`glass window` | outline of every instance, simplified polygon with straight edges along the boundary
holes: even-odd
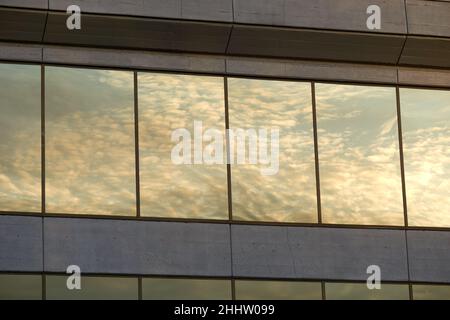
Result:
[[[243,148],[239,144],[236,133],[230,139],[234,146],[230,153],[232,168],[232,188],[233,218],[239,220],[277,221],[284,222],[317,222],[317,209],[313,131],[312,118],[311,85],[307,83],[242,79],[232,78],[229,81],[229,114],[230,128],[237,133],[239,129],[245,130],[245,161],[239,161],[239,154],[243,154]],[[258,139],[267,137],[267,143],[262,140],[254,140],[255,132]],[[250,155],[253,149],[256,155],[253,162]],[[279,139],[271,135],[278,130]],[[257,141],[257,152],[252,146]],[[260,129],[266,129],[267,132],[261,134]]]
[[[413,296],[414,300],[450,300],[450,285],[413,285]]]
[[[366,283],[326,283],[325,286],[326,299],[329,300],[409,300],[409,286],[401,284],[381,284],[381,289],[374,289],[372,290],[368,289]]]
[[[46,299],[49,300],[138,300],[138,279],[130,277],[105,277],[83,276],[81,278],[81,289],[79,290],[74,289],[70,291],[67,287],[67,280],[69,275],[51,275],[46,277]]]
[[[227,190],[227,176],[224,139],[225,135],[224,104],[224,89],[223,78],[149,73],[139,73],[139,124],[141,216],[217,219],[228,219]],[[217,152],[218,157],[214,163],[204,154],[209,155],[208,149],[214,141],[218,143]],[[214,140],[207,137],[208,130],[215,131],[218,136]]]
[[[142,296],[144,300],[230,300],[232,296],[231,293],[231,280],[190,279],[143,278],[142,283]]]
[[[40,66],[7,64],[0,64],[0,168],[0,211],[41,212],[41,206],[41,91],[40,82],[41,77]]]
[[[132,72],[54,67],[46,67],[46,76],[46,206],[47,212],[62,213],[135,215],[136,187],[135,180],[134,93]]]
[[[404,225],[404,221],[398,135],[396,96],[395,88],[324,84],[317,84],[316,89],[318,133],[318,141],[320,168],[322,214],[324,223],[391,225]]]
[[[405,174],[409,225],[414,226],[450,227],[450,146],[450,91],[409,89],[401,88],[400,93],[402,116],[402,124]]]
[[[42,276],[38,275],[12,274],[0,274],[0,300],[38,300],[42,299]]]
[[[299,282],[277,281],[259,281],[249,280],[247,281],[239,280],[235,282],[235,289],[236,299],[243,300],[322,300],[322,290],[320,282]]]

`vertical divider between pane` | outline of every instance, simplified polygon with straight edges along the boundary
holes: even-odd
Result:
[[[232,198],[231,177],[231,173],[230,152],[231,152],[230,148],[230,144],[229,127],[230,129],[229,120],[229,112],[228,89],[228,78],[224,76],[224,94],[225,118],[226,140],[226,148],[227,170],[227,175],[228,197],[228,202],[229,220],[232,221]]]
[[[41,205],[42,223],[41,227],[42,247],[42,279],[41,283],[42,287],[42,294],[41,299],[46,301],[46,286],[45,265],[45,257],[44,222],[44,218],[46,211],[45,198],[45,65],[41,64],[40,74],[41,88]]]
[[[316,186],[317,208],[318,219],[318,223],[321,224],[322,222],[321,193],[320,186],[320,177],[319,160],[318,145],[317,122],[317,116],[316,105],[315,82],[311,82],[311,87],[312,111],[313,123],[313,128],[314,148],[315,164]]]
[[[136,192],[136,213],[137,217],[141,217],[140,206],[140,175],[139,152],[139,130],[138,97],[138,78],[137,71],[134,71],[133,74],[134,82],[133,86],[134,90],[134,114],[135,136],[135,158]]]
[[[405,174],[404,163],[403,144],[402,121],[401,117],[400,96],[400,89],[398,85],[396,87],[396,96],[397,112],[398,134],[399,144],[400,166],[401,171],[402,191],[402,196],[404,215],[404,223],[405,227],[408,227],[408,213],[407,206],[406,189]]]

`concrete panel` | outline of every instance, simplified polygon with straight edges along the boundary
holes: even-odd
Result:
[[[44,63],[54,63],[97,66],[102,66],[143,69],[160,70],[182,71],[212,73],[225,73],[225,59],[220,57],[169,53],[155,52],[146,52],[102,49],[82,48],[58,47],[49,46],[44,48]]]
[[[306,30],[299,30],[280,28],[245,26],[235,26],[232,31],[228,52],[229,54],[250,55],[269,56],[291,58],[301,58],[316,59],[339,60],[361,62],[387,63],[396,64],[404,42],[404,36],[392,36],[375,34],[371,34]]]
[[[45,23],[47,13],[44,11],[0,8],[0,39],[3,40],[26,41],[42,41]]]
[[[38,45],[17,44],[13,43],[0,43],[0,60],[22,61],[29,62],[42,62],[42,46]]]
[[[49,43],[56,44],[70,44],[128,48],[151,49],[185,51],[216,53],[224,53],[228,40],[231,26],[222,24],[148,19],[93,15],[83,15],[81,30],[68,30],[65,25],[66,15],[61,13],[50,13],[49,16],[44,40]]]
[[[0,271],[13,271],[17,272],[21,271],[38,272],[42,272],[43,268],[42,239],[42,218],[38,217],[12,216],[0,215]]]
[[[235,22],[242,23],[311,28],[315,28],[372,32],[395,33],[406,33],[406,22],[404,4],[403,0],[290,0],[234,0],[234,10]],[[382,18],[381,30],[368,30],[366,22],[369,15],[366,12],[369,5],[377,5],[381,8]]]
[[[333,228],[269,226],[255,226],[233,225],[232,229],[233,261],[234,276],[257,277],[271,277],[317,279],[365,280],[367,277],[366,270],[369,265],[380,265],[383,281],[404,281],[408,280],[405,238],[404,231],[392,230]]]
[[[407,65],[441,67],[450,68],[450,39],[440,38],[410,37],[408,37],[400,60],[400,64]]]
[[[0,6],[20,7],[23,8],[44,9],[48,9],[48,0],[0,0]]]
[[[151,17],[180,19],[188,19],[206,21],[232,22],[232,0],[144,0],[129,0],[125,1],[109,0],[50,0],[50,10],[66,10],[69,5],[74,4],[79,5],[82,11],[88,13],[95,13]]]
[[[450,37],[450,3],[434,1],[407,0],[408,30],[409,33],[415,35],[426,35],[433,36]]]
[[[407,68],[399,68],[398,74],[399,80],[399,84],[408,85],[433,86],[450,87],[450,70],[425,69]]]
[[[83,272],[98,273],[180,275],[231,276],[231,262],[229,226],[225,224],[212,224],[136,221],[97,219],[55,218],[45,218],[45,271],[63,271],[71,264],[79,265]]]
[[[378,83],[397,84],[397,68],[386,66],[376,66],[340,63],[319,62],[309,61],[275,60],[244,58],[227,58],[227,73],[231,75],[247,75],[271,77],[282,77],[298,79],[326,80]]]
[[[409,261],[411,281],[437,282],[444,283],[450,283],[450,231],[408,231],[408,243]]]

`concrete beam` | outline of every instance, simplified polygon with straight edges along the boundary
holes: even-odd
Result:
[[[450,283],[450,232],[438,231],[408,231],[408,246],[411,281],[416,282],[427,282]]]
[[[407,7],[406,5],[408,20],[408,33],[414,35],[437,36],[450,38],[450,2],[434,1],[412,0],[406,0]]]
[[[5,8],[0,7],[0,40],[17,41],[26,41],[41,42],[42,40],[45,27],[47,12],[38,10],[29,10]]]
[[[48,9],[48,0],[0,0],[0,6],[5,6],[21,8],[38,9]]]
[[[68,265],[75,264],[81,267],[82,272],[93,273],[115,273],[122,274],[208,276],[231,276],[231,260],[229,226],[224,224],[213,224],[136,221],[96,219],[65,218],[44,218],[45,248],[45,271],[56,272],[64,272]]]
[[[450,87],[450,70],[427,69],[411,68],[399,68],[398,72],[399,84],[404,85],[432,86],[443,87]]]
[[[358,31],[369,32],[395,33],[406,34],[406,20],[403,0],[316,0],[234,0],[234,10],[235,22],[240,23],[293,27]],[[381,8],[382,16],[382,24],[380,30],[368,30],[366,22],[369,15],[366,12],[369,5],[377,5]]]
[[[0,43],[0,60],[16,61],[31,62],[35,62],[39,63],[42,62],[42,45],[19,44],[15,43]]]
[[[0,215],[0,271],[42,272],[43,268],[43,253],[42,230],[42,218],[38,217],[16,216],[12,216]]]
[[[367,280],[366,270],[369,265],[377,265],[381,268],[383,281],[408,281],[405,232],[400,230],[353,229],[343,228],[315,228],[299,227],[232,225],[233,271],[235,276],[244,277],[256,277],[318,279]]]
[[[409,36],[406,41],[402,55],[399,61],[400,65],[406,65],[439,67],[450,68],[450,39],[442,38],[435,38],[415,37]]]

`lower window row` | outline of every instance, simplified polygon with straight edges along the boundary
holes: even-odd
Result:
[[[8,274],[0,274],[0,300],[27,300],[40,299],[55,300],[86,299],[113,300],[117,299],[132,300],[142,299],[147,300],[233,300],[233,285],[235,300],[320,300],[324,298],[328,300],[410,300],[410,287],[408,283],[382,284],[380,289],[368,289],[366,283],[322,282],[317,281],[251,280],[242,280],[212,279],[136,277],[88,276],[82,276],[80,280],[80,289],[69,290],[67,283],[74,284],[68,275]],[[450,300],[450,285],[438,284],[411,284],[413,300]]]

